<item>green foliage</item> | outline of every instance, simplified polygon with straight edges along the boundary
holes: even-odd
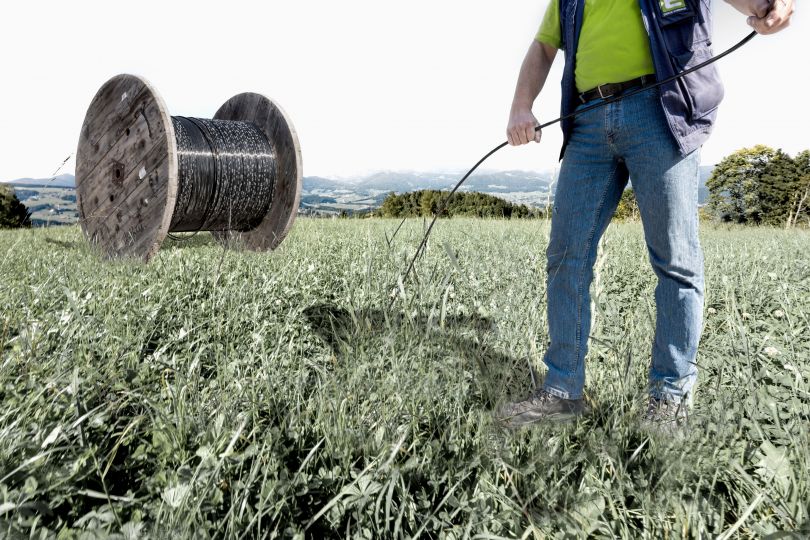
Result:
[[[800,223],[810,226],[810,150],[805,150],[797,155],[794,159],[796,178],[795,188],[793,190],[793,197],[789,199],[788,226],[794,226]]]
[[[779,149],[768,162],[763,174],[761,182],[762,222],[771,225],[784,226],[793,204],[795,195],[799,193],[801,180],[797,173],[796,162],[789,156]]]
[[[698,208],[698,217],[701,222],[711,222],[716,221],[714,216],[707,206],[703,205]]]
[[[417,267],[419,280],[404,282],[393,310],[387,309],[389,295],[424,232],[422,219],[407,220],[394,240],[389,239],[400,220],[298,220],[287,240],[271,254],[224,251],[204,233],[185,243],[168,242],[149,265],[102,261],[88,248],[77,227],[0,232],[0,496],[0,538],[228,538],[717,538],[735,528],[740,539],[810,535],[810,320],[810,235],[768,228],[703,227],[701,242],[706,260],[705,327],[698,360],[701,371],[691,434],[681,441],[650,437],[639,428],[655,319],[652,303],[656,283],[639,223],[612,223],[607,231],[588,360],[588,393],[597,413],[572,425],[545,425],[505,434],[493,423],[490,412],[501,400],[522,395],[530,388],[529,365],[539,369],[547,344],[545,252],[549,230],[547,222],[461,219],[440,223]]]
[[[639,211],[635,195],[632,188],[627,188],[623,192],[615,213],[613,218],[620,221],[635,220],[639,218]]]
[[[456,192],[445,210],[444,215],[448,217],[458,216],[492,218],[532,218],[543,217],[543,211],[523,205],[517,205],[491,195],[475,192]],[[447,196],[448,192],[434,190],[419,190],[398,195],[392,192],[385,199],[380,210],[381,217],[397,218],[412,217],[431,217],[439,211],[444,200]]]
[[[11,228],[30,227],[30,217],[27,209],[24,204],[19,201],[13,189],[9,186],[0,184],[0,229],[5,228]]]
[[[798,204],[810,181],[800,165],[802,160],[808,161],[806,155],[800,154],[795,160],[785,153],[762,145],[758,145],[754,147],[741,149],[723,159],[717,166],[706,185],[710,192],[707,209],[720,220],[748,224],[763,224],[784,226],[795,211]],[[800,207],[797,212],[803,215]]]

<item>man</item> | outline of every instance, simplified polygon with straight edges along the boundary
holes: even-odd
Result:
[[[543,359],[548,369],[544,383],[525,400],[504,404],[498,415],[511,428],[546,420],[569,420],[589,411],[583,397],[586,355],[591,321],[589,289],[598,242],[609,223],[630,175],[638,204],[651,263],[658,279],[655,295],[657,315],[649,380],[649,399],[644,424],[665,431],[676,430],[684,423],[697,375],[696,358],[702,323],[704,275],[702,250],[699,243],[697,210],[699,150],[710,133],[724,91],[713,64],[680,80],[585,113],[562,123],[563,135],[562,163],[553,207],[551,232],[547,255],[547,295],[550,345]],[[531,107],[543,87],[558,49],[565,50],[562,104],[563,116],[609,97],[671,76],[711,58],[711,0],[551,0],[539,31],[524,60],[516,88],[507,131],[509,143],[515,146],[542,139]],[[748,24],[761,34],[773,34],[788,26],[793,10],[793,0],[725,0],[748,18]]]

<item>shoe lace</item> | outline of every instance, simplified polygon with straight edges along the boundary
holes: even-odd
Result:
[[[652,397],[649,398],[646,417],[649,421],[660,422],[664,421],[677,423],[678,422],[687,420],[687,413],[685,409],[685,405],[681,403],[673,403]]]
[[[531,404],[535,406],[544,404],[551,400],[552,396],[549,392],[542,388],[536,388],[532,393],[527,399],[526,401]]]
[[[543,406],[549,399],[549,394],[541,388],[538,388],[533,391],[524,399],[507,405],[503,410],[505,416],[509,417],[518,415],[523,413]]]
[[[658,400],[654,398],[649,398],[648,402],[646,414],[647,419],[653,420],[657,418],[660,413],[660,404]]]

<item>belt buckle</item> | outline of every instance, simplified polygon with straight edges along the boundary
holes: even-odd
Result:
[[[607,95],[604,95],[602,90],[603,86],[607,86],[605,85],[601,85],[596,88],[601,99],[606,99],[612,96],[612,94]]]

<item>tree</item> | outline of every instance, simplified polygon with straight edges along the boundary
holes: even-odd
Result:
[[[632,188],[628,188],[623,192],[620,200],[614,215],[614,219],[621,220],[636,219],[639,215],[639,211],[635,195]]]
[[[442,193],[432,190],[423,190],[419,198],[419,203],[420,215],[425,216],[431,216],[438,212],[443,200]]]
[[[403,215],[404,209],[404,202],[402,197],[397,196],[394,192],[390,192],[383,202],[380,211],[382,215],[386,216],[397,217]]]
[[[795,180],[795,168],[790,157],[783,152],[763,145],[758,145],[751,148],[744,148],[733,153],[722,160],[715,168],[706,185],[710,192],[707,206],[710,212],[722,221],[757,224],[766,223],[776,223],[779,218],[786,216],[789,203],[784,195],[790,192],[792,184]]]
[[[797,173],[796,162],[789,156],[779,149],[767,164],[763,173],[761,181],[761,192],[760,197],[762,208],[762,223],[772,225],[781,226],[785,224],[791,211],[793,204],[794,195],[800,190],[800,179]]]
[[[30,227],[31,223],[30,219],[30,215],[26,207],[17,197],[13,189],[8,186],[0,185],[0,228],[11,228]]]
[[[790,206],[786,223],[786,228],[794,227],[805,220],[810,224],[810,150],[805,150],[797,155],[794,159],[797,183],[793,198],[790,201]]]
[[[498,218],[535,218],[544,216],[543,210],[530,208],[525,205],[518,205],[491,195],[474,192],[458,192],[450,200],[443,213],[443,217],[464,216]],[[447,192],[432,190],[422,190],[397,195],[391,192],[385,199],[380,209],[380,216],[398,218],[406,217],[431,217],[439,211],[447,196]]]

